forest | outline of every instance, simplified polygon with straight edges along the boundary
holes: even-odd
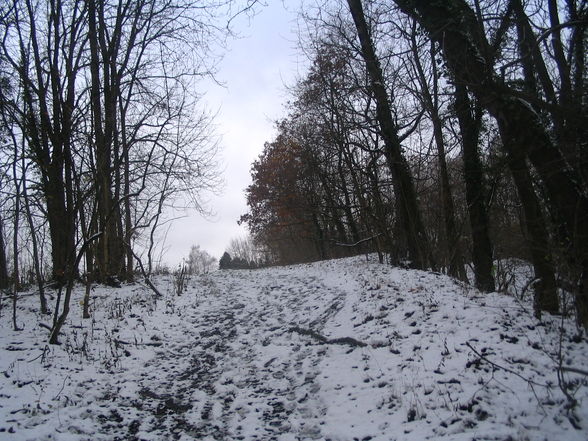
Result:
[[[231,34],[221,22],[246,11],[247,5],[238,10],[232,2],[195,5],[188,1],[25,1],[2,1],[0,8],[0,51],[2,160],[0,235],[0,288],[9,291],[13,299],[14,325],[17,329],[16,306],[20,286],[37,285],[40,311],[55,311],[50,340],[55,343],[68,314],[72,287],[76,280],[83,280],[87,287],[86,305],[92,284],[114,284],[135,279],[136,272],[148,280],[156,267],[158,231],[170,221],[169,207],[188,204],[203,213],[209,209],[201,202],[201,192],[220,186],[220,174],[217,162],[218,142],[211,129],[211,116],[200,108],[197,80],[213,73],[216,59],[213,49]],[[55,307],[46,305],[45,290],[47,283],[60,289]],[[86,306],[84,316],[90,316]]]
[[[586,53],[587,5],[585,1],[352,1],[342,2],[317,2],[301,14],[300,44],[309,61],[309,70],[290,90],[289,115],[277,123],[278,136],[265,144],[261,157],[252,166],[252,183],[246,190],[249,211],[241,218],[272,262],[283,263],[310,261],[373,251],[393,265],[436,270],[470,283],[486,293],[499,288],[497,262],[513,257],[533,263],[535,278],[528,288],[534,293],[536,314],[575,311],[579,325],[588,327],[588,191]],[[573,296],[573,301],[562,311],[562,290]]]
[[[529,288],[535,295],[535,315],[572,308],[580,325],[588,327],[588,237],[586,35],[588,5],[585,1],[453,1],[446,2],[392,1],[306,2],[299,18],[299,45],[310,67],[289,90],[288,116],[277,122],[277,137],[267,143],[251,170],[252,184],[245,190],[249,210],[240,220],[251,232],[260,262],[275,264],[312,261],[373,251],[390,264],[441,271],[488,292],[496,290],[497,260],[516,257],[531,262],[536,276]],[[50,281],[64,288],[63,306],[57,305],[52,338],[54,342],[67,315],[72,284],[81,276],[87,285],[133,280],[137,271],[148,279],[155,269],[156,230],[166,223],[165,207],[185,202],[204,212],[200,194],[219,185],[218,145],[211,133],[211,116],[199,110],[195,81],[214,72],[213,44],[229,37],[231,28],[218,24],[262,4],[224,2],[195,6],[189,2],[129,1],[108,2],[86,1],[4,1],[1,12],[2,214],[0,218],[0,288],[9,290],[16,305],[20,284],[37,284],[41,311],[48,311],[43,286]],[[574,296],[571,306],[560,300],[562,291]]]
[[[296,21],[297,49],[305,66],[286,90],[285,111],[250,167],[250,180],[243,192],[247,210],[233,221],[246,228],[249,236],[231,239],[221,258],[194,244],[175,272],[162,265],[165,240],[180,208],[189,207],[205,217],[214,213],[206,198],[223,187],[222,141],[215,131],[215,115],[203,105],[203,83],[221,85],[216,73],[227,43],[239,37],[235,23],[245,19],[252,27],[270,0],[0,0],[0,439],[56,441],[123,440],[404,440],[585,440],[588,417],[588,163],[588,0],[301,0]]]

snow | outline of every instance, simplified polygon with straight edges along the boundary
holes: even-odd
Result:
[[[581,369],[588,365],[587,343],[571,320],[547,316],[539,323],[533,316],[530,301],[498,293],[482,294],[471,287],[439,274],[396,268],[357,257],[303,265],[256,270],[219,271],[190,279],[184,293],[177,297],[171,275],[156,280],[163,297],[157,299],[149,289],[139,284],[115,288],[97,287],[93,290],[92,319],[81,320],[82,286],[76,289],[74,306],[59,346],[47,345],[47,330],[37,325],[51,319],[38,316],[35,295],[21,297],[18,315],[23,331],[12,331],[9,304],[5,298],[0,315],[0,440],[284,440],[585,440],[588,436],[588,390],[585,376],[566,372],[564,378],[578,404],[574,411],[578,428],[574,428],[557,377],[557,363]]]

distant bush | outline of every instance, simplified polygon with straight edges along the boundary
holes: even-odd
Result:
[[[225,252],[221,258],[219,262],[219,269],[223,270],[224,269],[253,269],[259,267],[255,262],[251,262],[239,257],[232,258],[228,252]]]
[[[223,270],[224,269],[231,269],[232,259],[229,253],[225,252],[224,253],[219,261],[219,269]]]

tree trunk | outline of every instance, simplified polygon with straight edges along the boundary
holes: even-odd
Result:
[[[124,170],[123,175],[124,189],[123,187],[124,201],[124,250],[126,261],[126,273],[125,280],[131,283],[134,279],[134,260],[132,250],[132,239],[133,229],[131,205],[130,194],[130,174],[129,151],[129,147],[126,142],[126,133],[125,124],[121,124],[121,137],[123,141],[123,152],[122,159]],[[126,120],[124,115],[123,106],[120,106],[121,110],[121,120]]]
[[[25,107],[26,120],[23,124],[28,138],[33,157],[40,165],[42,189],[46,204],[51,244],[52,279],[60,285],[64,283],[64,276],[67,259],[69,253],[68,228],[70,224],[67,213],[65,199],[65,188],[63,180],[63,164],[59,145],[53,145],[53,151],[51,156],[48,135],[51,125],[46,119],[48,112],[45,101],[45,94],[44,89],[39,90],[41,108],[46,110],[41,112],[42,121],[38,122],[31,92],[31,83],[28,75],[23,74],[23,96]]]
[[[8,267],[7,262],[5,245],[4,228],[3,222],[0,217],[0,290],[5,289],[9,287],[9,282]]]
[[[78,268],[79,264],[87,249],[98,238],[103,234],[99,232],[84,241],[77,254],[72,260],[70,265],[66,268],[66,275],[65,294],[63,302],[63,308],[60,315],[58,312],[60,299],[62,291],[62,287],[60,287],[55,312],[53,328],[52,328],[49,340],[49,344],[59,344],[58,338],[68,316],[70,309],[71,296],[75,282],[74,275],[75,269]]]
[[[525,160],[518,152],[517,147],[506,144],[505,147],[508,153],[508,164],[514,180],[524,213],[524,224],[528,237],[527,241],[531,252],[532,261],[535,273],[535,277],[539,279],[534,285],[534,306],[536,318],[540,318],[542,311],[553,313],[559,313],[559,304],[556,287],[554,270],[550,250],[550,243],[546,225],[540,207],[540,203],[534,190],[531,175]]]
[[[23,174],[22,178],[23,186],[23,196],[26,215],[31,237],[33,260],[33,265],[39,293],[40,306],[41,314],[49,314],[44,289],[43,276],[41,270],[41,266],[37,236],[30,207],[30,203],[27,191],[26,177],[24,173],[25,168],[24,159],[24,155],[22,160]]]
[[[531,176],[524,156],[520,156],[519,151],[524,150],[507,144],[505,146],[510,158],[509,165],[524,211],[524,219],[536,277],[540,280],[534,285],[535,297],[534,307],[536,316],[540,319],[541,311],[553,313],[559,312],[559,304],[555,279],[555,272],[549,242],[549,236],[539,200],[534,190]],[[516,19],[519,54],[523,68],[524,86],[526,92],[533,96],[538,96],[538,87],[535,78],[534,66],[536,66],[546,95],[555,103],[555,94],[544,63],[538,48],[536,40],[520,0],[512,0]],[[555,131],[561,131],[561,122],[560,118],[554,118]]]
[[[361,184],[357,171],[359,167],[354,161],[353,154],[346,145],[344,150],[342,150],[342,157],[348,170],[349,170],[352,189],[359,206],[359,226],[363,225],[364,230],[368,231],[368,237],[375,235],[372,229],[374,224],[368,220],[371,214],[365,197],[365,189]],[[354,242],[358,242],[361,239],[357,224],[356,227],[357,240]],[[385,233],[379,230],[376,234]]]
[[[18,147],[16,143],[14,143],[14,157],[15,159],[12,165],[13,180],[15,193],[14,206],[13,242],[13,282],[12,315],[13,328],[15,332],[20,330],[17,323],[17,307],[18,293],[20,289],[19,256],[18,240],[21,192],[19,179],[17,173],[17,169]]]
[[[445,144],[443,136],[443,126],[439,109],[438,76],[434,42],[431,42],[430,51],[432,75],[432,90],[430,90],[423,67],[420,60],[416,38],[416,23],[412,29],[411,38],[414,62],[421,87],[420,95],[424,106],[428,112],[433,126],[433,134],[437,150],[440,186],[440,192],[445,230],[445,248],[448,260],[448,275],[467,281],[467,280],[455,219],[455,211],[446,161]]]
[[[466,88],[461,83],[455,83],[455,109],[460,128],[463,153],[464,169],[464,178],[466,189],[466,196],[472,239],[472,258],[474,269],[476,288],[486,292],[492,292],[495,288],[495,280],[492,272],[493,264],[492,246],[489,231],[489,221],[486,203],[487,198],[484,182],[484,176],[478,150],[480,123],[480,116],[474,116],[470,100]]]
[[[112,243],[116,234],[115,225],[113,221],[111,185],[111,147],[107,132],[104,128],[103,109],[101,95],[101,88],[108,85],[108,79],[104,78],[104,85],[100,76],[100,66],[106,63],[106,60],[100,60],[99,32],[97,25],[99,18],[95,0],[87,0],[90,50],[91,96],[91,105],[93,117],[93,126],[96,155],[96,192],[98,215],[98,228],[103,234],[98,243],[96,252],[97,268],[97,280],[103,283],[107,282],[112,275],[113,248]],[[110,118],[107,114],[104,118]]]
[[[38,166],[41,177],[41,186],[46,203],[52,250],[52,278],[59,284],[63,284],[68,258],[75,253],[75,219],[71,209],[73,198],[69,179],[71,175],[71,154],[68,147],[72,131],[71,113],[76,97],[73,90],[76,81],[77,69],[73,60],[76,47],[76,32],[71,31],[69,52],[65,51],[62,18],[60,5],[51,2],[46,24],[43,29],[48,35],[38,35],[36,24],[35,7],[27,0],[25,12],[30,28],[26,34],[26,42],[20,32],[21,60],[15,67],[22,85],[23,110],[20,123],[29,146],[31,155]],[[63,75],[66,76],[68,98],[63,97]],[[46,41],[47,47],[41,47]],[[64,72],[59,70],[64,65]],[[80,18],[75,16],[72,20]]]
[[[347,0],[357,30],[357,34],[361,44],[362,54],[370,80],[370,87],[376,102],[376,112],[385,147],[385,156],[392,173],[394,188],[398,211],[406,237],[411,264],[416,268],[423,269],[434,266],[432,260],[427,239],[417,203],[414,185],[408,164],[402,153],[402,148],[393,119],[384,80],[379,61],[376,55],[364,14],[361,0]]]
[[[397,235],[396,241],[394,241],[388,223],[391,216],[390,209],[387,209],[380,186],[380,180],[378,177],[378,168],[374,160],[366,168],[365,172],[367,176],[369,184],[369,193],[371,197],[371,209],[368,214],[371,218],[367,224],[375,227],[375,231],[371,231],[371,236],[382,234],[376,238],[376,244],[381,262],[383,258],[381,251],[392,253],[396,248],[403,248],[401,241],[402,234]],[[396,259],[397,263],[402,259]]]

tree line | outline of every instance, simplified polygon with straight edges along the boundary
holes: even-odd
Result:
[[[0,4],[0,156],[2,197],[0,203],[0,288],[9,289],[13,300],[13,322],[17,329],[16,304],[21,282],[37,283],[42,313],[50,312],[44,292],[48,280],[59,288],[54,314],[51,339],[54,343],[67,316],[74,281],[82,271],[87,284],[84,315],[88,315],[87,303],[91,283],[116,283],[133,280],[137,266],[147,279],[156,265],[157,231],[169,222],[169,208],[189,204],[204,212],[201,193],[218,187],[217,146],[209,115],[200,109],[197,81],[214,73],[217,52],[231,32],[226,22],[255,5],[255,0],[241,2],[224,1],[106,0],[8,0]]]
[[[257,242],[252,235],[247,235],[243,237],[238,237],[231,239],[225,251],[219,260],[218,264],[218,268],[222,270],[227,269],[255,269],[268,266],[275,264],[266,250],[261,243]]]
[[[251,169],[252,183],[246,191],[249,211],[241,219],[278,264],[341,256],[368,250],[415,268],[440,270],[465,281],[471,264],[475,286],[484,291],[496,290],[494,261],[515,256],[531,261],[535,274],[533,289],[537,317],[543,312],[560,313],[567,305],[562,293],[571,293],[578,323],[588,327],[588,90],[586,82],[586,56],[588,5],[585,0],[455,0],[433,1],[405,0],[324,1],[307,3],[300,20],[300,46],[308,58],[310,69],[292,88],[287,117],[277,123],[277,137],[266,145]]]

